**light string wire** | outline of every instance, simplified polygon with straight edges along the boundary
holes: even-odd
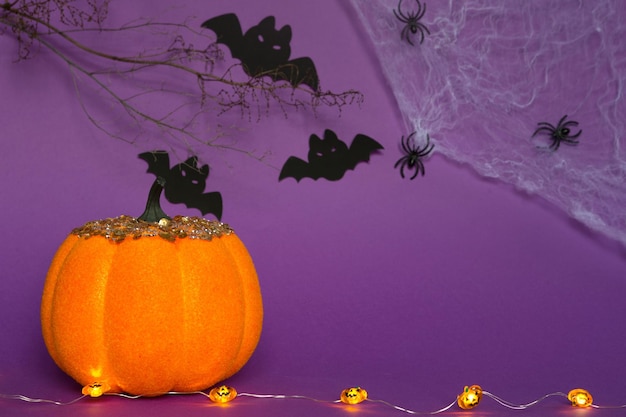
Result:
[[[383,400],[369,399],[365,400],[366,401],[378,403],[385,405],[394,409],[408,414],[417,415],[421,414],[432,415],[439,414],[449,410],[457,403],[457,400],[452,401],[450,404],[438,410],[429,412],[424,412],[416,411],[395,405]]]
[[[322,400],[302,395],[293,395],[271,394],[261,394],[245,393],[246,392],[237,394],[237,396],[244,396],[256,398],[263,398],[286,399],[303,399],[312,401],[316,402],[327,403],[341,403],[341,400]]]
[[[258,394],[252,393],[240,392],[235,396],[240,397],[249,397],[263,399],[303,399],[315,402],[326,403],[341,403],[341,400],[323,400],[301,395],[272,394]],[[204,396],[207,398],[211,399],[211,395],[203,391],[196,391],[192,392],[167,392],[166,395],[179,395],[196,394]],[[103,395],[120,395],[122,394],[109,394]],[[142,396],[136,396],[137,398]]]
[[[490,398],[498,404],[504,407],[514,410],[524,410],[536,405],[545,400],[551,397],[561,397],[568,398],[567,394],[563,392],[555,392],[544,395],[535,400],[528,403],[518,404],[508,401],[488,391],[482,391],[482,394]],[[457,404],[458,397],[446,406],[434,411],[416,411],[396,405],[384,400],[368,398],[364,398],[363,402],[377,403],[404,413],[414,415],[434,415],[443,413],[449,410]],[[262,399],[301,399],[321,403],[336,404],[343,403],[342,399],[334,400],[324,400],[302,395],[270,394],[261,394],[242,392],[235,395],[238,397],[248,397]],[[34,398],[19,394],[0,394],[0,398],[5,399],[23,401],[29,403],[42,403],[60,406],[66,406],[75,404],[91,395],[82,395],[70,401],[57,401],[48,399]],[[210,394],[203,391],[182,392],[170,391],[162,395],[201,395],[211,400]],[[107,392],[102,394],[104,396],[114,396],[129,399],[137,399],[147,397],[140,395],[132,395],[121,393],[111,393]],[[626,408],[626,404],[614,406],[606,406],[594,404],[590,404],[586,406],[597,409],[613,409]],[[357,404],[345,404],[348,406]]]
[[[533,406],[537,404],[550,397],[557,396],[567,398],[567,394],[562,392],[556,392],[545,395],[531,402],[524,404],[515,404],[499,397],[487,391],[482,391],[482,394],[489,397],[501,405],[508,408],[516,410],[523,410]],[[590,406],[594,406],[593,404]]]
[[[18,400],[30,403],[45,403],[60,406],[70,405],[76,403],[89,395],[82,395],[73,400],[65,402],[46,399],[33,398],[18,394],[0,394],[0,398],[12,400]],[[122,394],[119,395],[122,396]]]

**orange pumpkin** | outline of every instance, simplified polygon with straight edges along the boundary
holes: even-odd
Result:
[[[58,366],[86,388],[106,386],[109,391],[152,396],[172,391],[187,392],[205,389],[237,372],[250,358],[260,338],[263,312],[260,288],[253,263],[246,248],[230,227],[222,223],[194,217],[150,218],[152,214],[163,215],[158,202],[162,187],[155,182],[145,214],[138,218],[124,216],[89,223],[72,231],[56,252],[46,278],[41,307],[41,320],[43,337],[49,353]]]

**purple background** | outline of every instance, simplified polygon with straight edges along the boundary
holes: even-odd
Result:
[[[242,392],[303,395],[333,401],[345,387],[362,385],[372,397],[420,411],[433,411],[451,403],[466,385],[476,384],[513,403],[525,403],[549,393],[583,387],[591,391],[598,405],[626,404],[625,371],[626,255],[620,246],[587,230],[544,202],[516,192],[512,187],[476,176],[471,170],[436,155],[426,162],[427,176],[404,181],[392,165],[401,156],[396,145],[406,129],[365,35],[349,3],[329,0],[312,2],[194,1],[160,1],[112,2],[109,26],[152,15],[160,20],[179,21],[191,16],[193,25],[225,12],[237,12],[244,30],[268,15],[276,15],[277,25],[292,25],[292,57],[310,56],[315,62],[324,89],[340,91],[354,87],[365,95],[365,103],[338,112],[321,108],[316,117],[305,111],[272,112],[258,121],[231,112],[216,119],[225,125],[237,124],[229,133],[237,143],[270,153],[265,164],[239,154],[202,149],[201,157],[213,167],[208,186],[221,192],[225,203],[223,220],[235,228],[254,258],[262,286],[266,314],[262,339],[248,366],[227,382]],[[71,229],[95,218],[141,213],[152,178],[136,154],[163,146],[158,138],[132,145],[106,137],[87,120],[76,97],[69,72],[59,59],[43,50],[32,60],[14,64],[16,44],[7,34],[0,36],[0,115],[3,143],[0,176],[3,180],[0,265],[0,393],[67,401],[80,396],[80,387],[55,367],[41,342],[38,305],[47,268],[57,247]],[[301,400],[264,400],[243,397],[225,409],[216,407],[200,396],[167,398],[132,400],[109,397],[62,407],[0,399],[1,415],[206,415],[208,409],[216,415],[300,416],[347,415],[344,407]],[[309,134],[321,134],[328,127],[346,142],[359,132],[381,141],[386,150],[336,182],[286,179],[278,183],[278,168],[290,155],[305,156]],[[474,413],[497,415],[575,415],[564,399],[552,397],[527,411],[509,411],[486,397]],[[366,403],[358,409],[371,415],[404,415],[378,404]],[[198,214],[180,207],[166,206],[169,213]],[[623,410],[597,410],[594,415],[621,415]]]

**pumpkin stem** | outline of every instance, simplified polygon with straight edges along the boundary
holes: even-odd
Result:
[[[164,218],[169,220],[170,218],[162,209],[160,205],[160,197],[165,183],[165,179],[161,177],[157,177],[150,190],[145,210],[142,215],[138,217],[138,220],[155,223]]]

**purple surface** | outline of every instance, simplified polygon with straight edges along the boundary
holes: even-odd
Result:
[[[266,162],[277,168],[291,155],[304,156],[309,135],[331,128],[345,141],[362,132],[381,142],[386,150],[336,182],[285,179],[279,183],[277,169],[235,153],[204,151],[202,155],[213,168],[208,185],[221,191],[225,202],[224,221],[234,227],[251,252],[260,277],[266,311],[264,332],[257,350],[246,367],[227,382],[243,392],[300,395],[333,401],[345,387],[360,385],[373,397],[418,411],[434,411],[452,402],[465,385],[475,384],[513,403],[526,403],[552,392],[582,387],[591,391],[598,405],[626,404],[622,380],[626,370],[626,330],[622,324],[626,311],[626,256],[620,246],[587,230],[538,198],[528,197],[503,184],[478,177],[471,170],[436,155],[426,162],[427,175],[414,181],[402,180],[392,164],[400,157],[396,142],[407,132],[364,33],[348,4],[332,1],[275,2],[182,1],[174,8],[170,2],[111,2],[110,24],[127,22],[143,15],[171,21],[197,15],[197,21],[227,12],[237,12],[245,29],[267,15],[276,15],[277,25],[292,25],[292,57],[311,56],[315,62],[325,90],[359,89],[366,97],[362,106],[345,107],[339,118],[334,110],[322,109],[316,117],[306,112],[288,112],[287,119],[278,111],[251,121],[232,112],[217,119],[225,125],[236,124],[232,139],[271,152]],[[4,185],[0,201],[2,248],[0,259],[0,393],[66,401],[79,397],[80,387],[55,367],[42,342],[39,325],[39,303],[45,274],[55,250],[71,229],[96,218],[141,213],[151,179],[137,153],[160,147],[159,138],[132,145],[106,137],[83,116],[67,68],[43,50],[31,61],[14,63],[15,42],[6,34],[1,36],[0,109],[4,152],[0,172]],[[228,407],[216,407],[200,396],[133,400],[110,398],[83,401],[65,407],[0,399],[0,415],[207,415],[291,416],[346,415],[345,407],[302,400],[241,398]],[[526,411],[510,411],[485,398],[473,415],[577,415],[563,399],[551,398]],[[361,409],[371,415],[404,415],[377,404],[365,403]],[[599,416],[623,415],[624,410],[591,410]],[[194,214],[177,206],[166,210]]]

